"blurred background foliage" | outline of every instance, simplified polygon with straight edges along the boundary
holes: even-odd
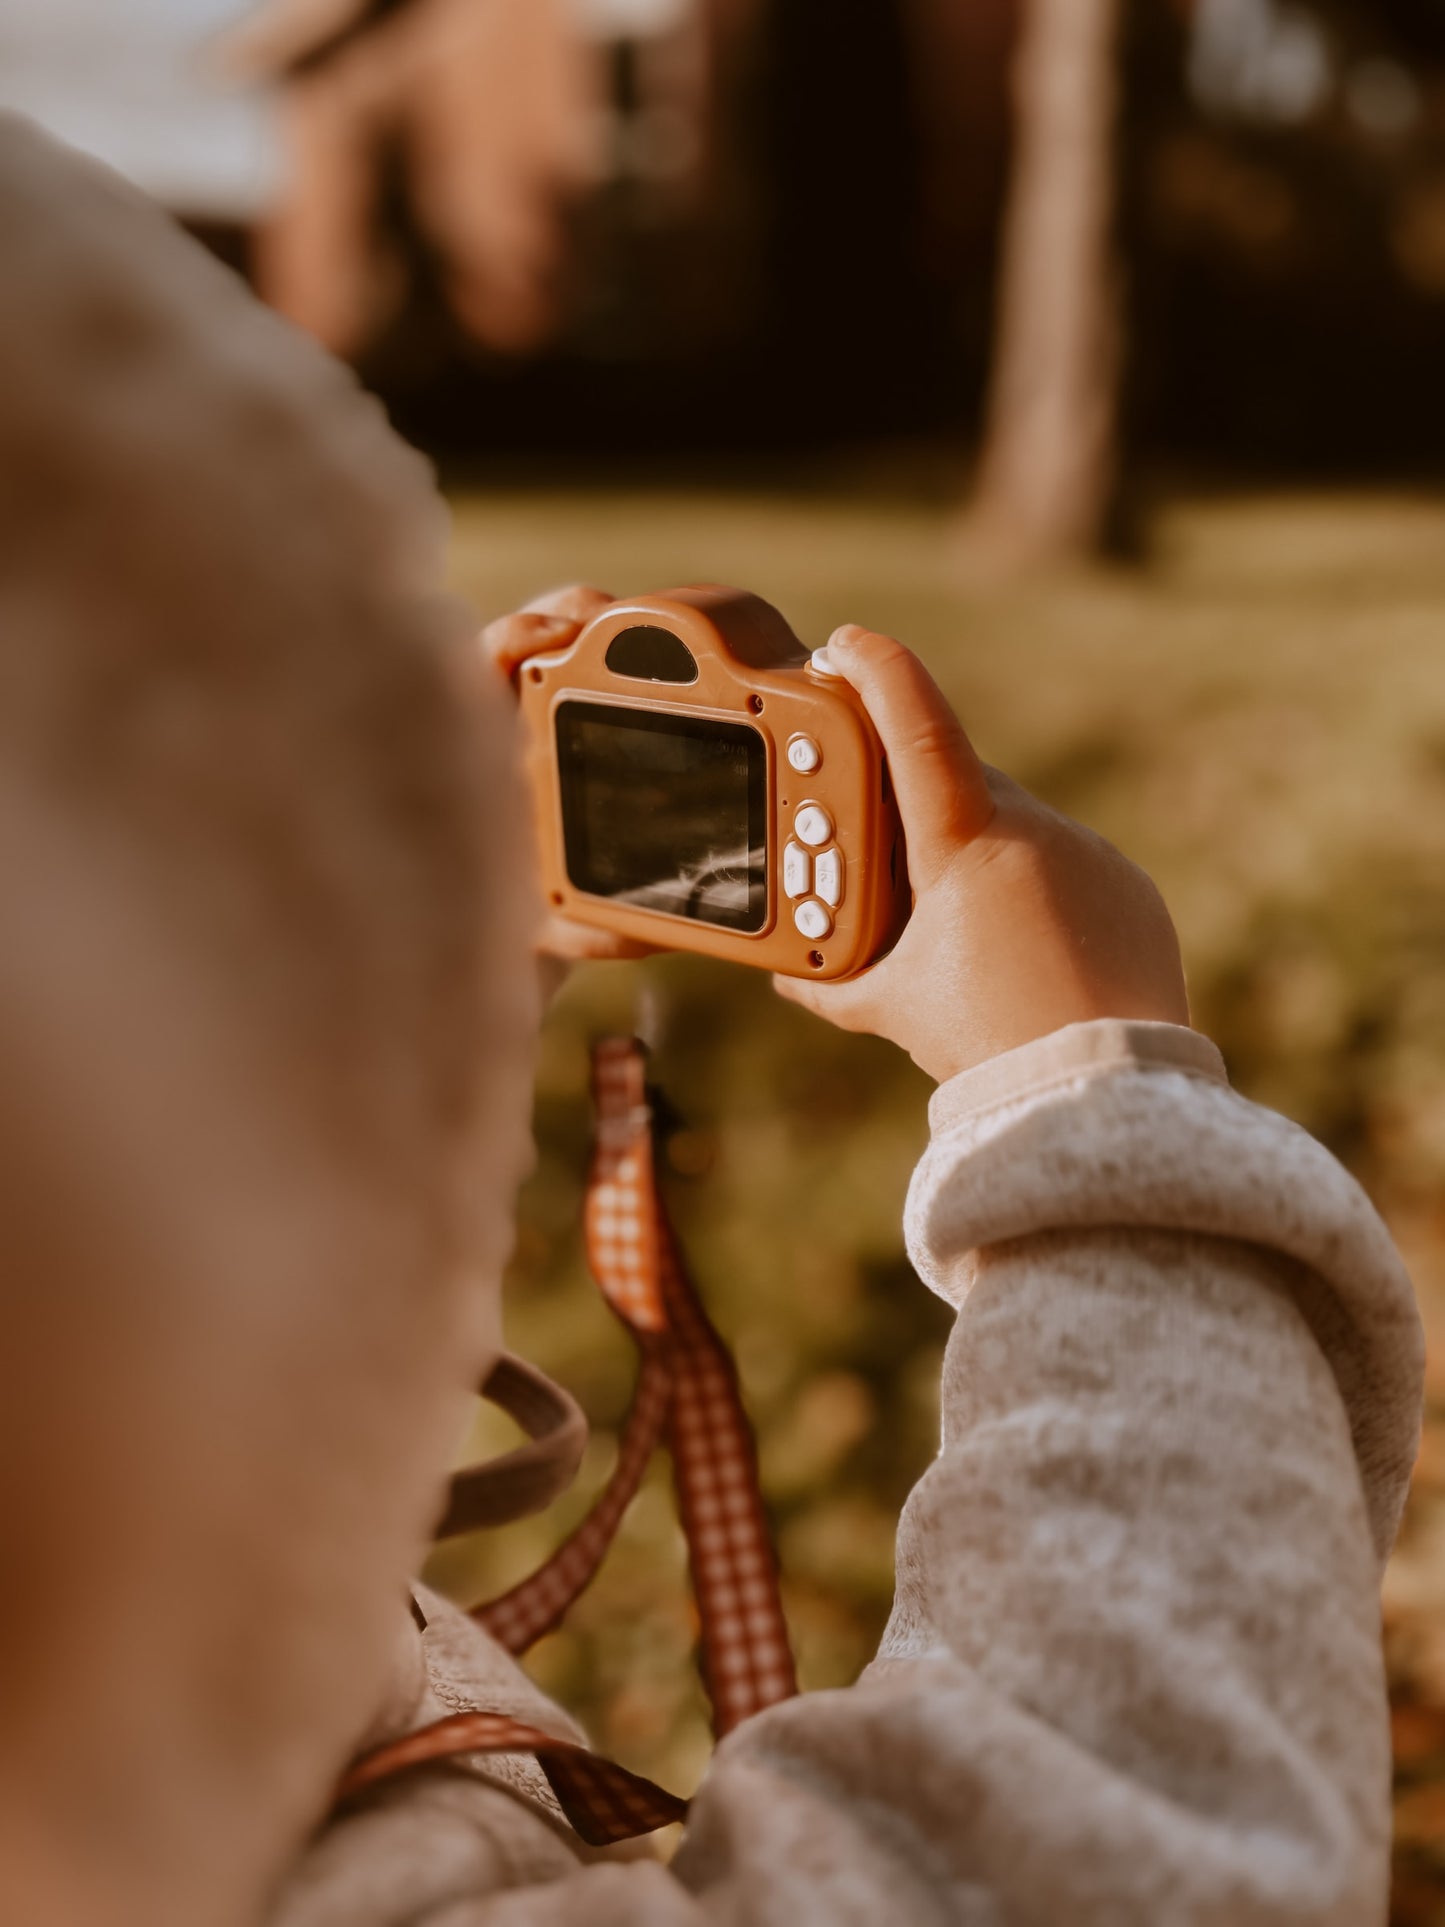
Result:
[[[896,631],[926,656],[988,757],[1118,841],[1157,875],[1180,923],[1198,1021],[1222,1043],[1239,1087],[1297,1118],[1341,1155],[1385,1210],[1418,1282],[1430,1337],[1430,1412],[1409,1513],[1384,1592],[1398,1769],[1396,1927],[1445,1921],[1445,377],[1445,0],[264,0],[0,0],[0,97],[105,157],[166,203],[277,307],[355,364],[406,432],[438,457],[455,506],[455,578],[488,616],[568,579],[628,592],[705,577],[769,595],[811,644],[845,618]],[[634,1365],[582,1268],[578,1219],[587,1152],[586,1051],[599,1030],[642,1028],[675,1115],[663,1148],[677,1223],[755,1411],[805,1686],[855,1678],[887,1615],[896,1512],[934,1446],[944,1313],[911,1275],[901,1247],[900,1205],[926,1129],[924,1080],[884,1045],[828,1031],[747,971],[664,958],[577,973],[550,1014],[538,1072],[536,1171],[524,1194],[508,1298],[512,1342],[580,1393],[595,1429],[579,1490],[544,1519],[437,1553],[433,1576],[463,1600],[497,1591],[542,1558],[604,1480]],[[616,1756],[684,1790],[709,1753],[679,1539],[659,1466],[593,1591],[530,1663]]]

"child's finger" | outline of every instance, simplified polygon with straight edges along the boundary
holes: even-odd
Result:
[[[995,812],[986,772],[945,697],[921,662],[899,641],[854,625],[844,625],[828,641],[828,657],[859,692],[883,742],[904,827],[910,873],[918,887],[926,887],[959,848],[986,827]]]
[[[772,981],[776,993],[785,1000],[792,1002],[845,1030],[855,1028],[852,1018],[855,1008],[861,1008],[862,998],[854,995],[853,982],[831,983],[774,974]]]
[[[482,631],[481,648],[497,670],[511,680],[522,663],[532,655],[556,652],[570,645],[585,624],[616,600],[606,592],[588,585],[573,584],[548,592],[530,601],[524,608],[493,621]]]
[[[574,641],[582,626],[580,622],[566,616],[535,612],[519,612],[496,619],[484,629],[479,640],[482,653],[505,678],[512,679],[523,662],[532,656],[561,650]]]
[[[617,961],[638,959],[652,954],[648,946],[616,933],[587,925],[556,915],[550,915],[545,919],[538,941],[538,948],[547,955],[569,961]]]
[[[565,617],[580,626],[611,605],[616,598],[592,585],[572,584],[544,593],[523,605],[523,612]]]

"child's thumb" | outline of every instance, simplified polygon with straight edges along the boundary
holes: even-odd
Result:
[[[985,769],[944,695],[919,659],[896,639],[847,624],[829,638],[828,657],[858,691],[879,734],[888,760],[905,832],[910,874],[916,886],[923,889],[945,868],[960,846],[974,839],[992,819],[995,807]]]

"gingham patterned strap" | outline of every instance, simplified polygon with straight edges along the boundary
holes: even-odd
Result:
[[[535,1727],[502,1714],[480,1711],[452,1715],[371,1752],[356,1763],[342,1781],[336,1797],[341,1804],[373,1785],[425,1764],[466,1755],[519,1752],[535,1754],[568,1820],[587,1843],[599,1846],[611,1845],[686,1818],[687,1803],[628,1770]]]
[[[754,1436],[744,1410],[734,1362],[704,1312],[667,1223],[659,1220],[659,1276],[677,1339],[672,1353],[675,1375],[668,1431],[674,1478],[699,1616],[701,1668],[719,1738],[761,1709],[797,1693],[795,1666],[779,1592],[777,1562],[761,1499]]]
[[[476,1609],[472,1616],[505,1648],[516,1655],[525,1652],[558,1623],[595,1573],[612,1541],[664,1431],[673,1390],[672,1368],[665,1357],[655,1352],[644,1356],[632,1406],[620,1441],[616,1466],[600,1499],[562,1546],[536,1571],[506,1593]]]
[[[477,1609],[473,1616],[511,1652],[522,1653],[558,1622],[591,1581],[606,1554],[666,1428],[675,1387],[674,1353],[660,1270],[662,1215],[655,1183],[651,1123],[641,1050],[632,1040],[605,1039],[593,1048],[595,1148],[583,1206],[588,1263],[603,1294],[639,1348],[640,1373],[611,1480],[581,1525],[541,1567],[501,1597]]]
[[[690,1281],[659,1196],[642,1046],[632,1039],[608,1039],[596,1046],[592,1067],[598,1131],[585,1208],[587,1255],[600,1288],[639,1346],[642,1366],[614,1472],[596,1507],[540,1570],[474,1615],[507,1649],[521,1653],[560,1619],[600,1565],[664,1430],[670,1447],[700,1624],[701,1663],[719,1737],[753,1713],[796,1692],[794,1668],[779,1597],[776,1563],[759,1495],[755,1446],[731,1359]],[[565,1811],[584,1838],[598,1845],[634,1836],[683,1817],[687,1804],[623,1768],[499,1714],[481,1711],[454,1715],[368,1754],[342,1784],[345,1796],[417,1764],[478,1752],[535,1751]]]
[[[601,1290],[640,1348],[643,1367],[611,1482],[583,1524],[537,1572],[475,1615],[510,1651],[521,1652],[559,1621],[599,1567],[666,1424],[699,1617],[702,1669],[719,1737],[760,1709],[796,1692],[794,1665],[778,1592],[776,1564],[759,1493],[755,1448],[732,1361],[689,1278],[659,1194],[643,1048],[635,1039],[612,1038],[596,1045],[593,1058],[596,1146],[584,1207],[588,1259]]]
[[[473,1616],[512,1653],[523,1653],[558,1622],[592,1579],[607,1552],[665,1430],[674,1392],[675,1374],[660,1269],[661,1210],[655,1187],[651,1125],[640,1048],[630,1040],[606,1039],[594,1047],[595,1148],[585,1197],[584,1222],[589,1264],[603,1294],[638,1346],[641,1371],[620,1441],[616,1465],[606,1488],[581,1525],[538,1570],[496,1600],[477,1608]]]

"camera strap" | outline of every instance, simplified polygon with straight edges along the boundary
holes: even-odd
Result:
[[[545,1508],[573,1483],[587,1440],[587,1420],[571,1395],[532,1366],[509,1352],[498,1359],[481,1389],[481,1399],[507,1412],[527,1435],[527,1443],[498,1458],[453,1475],[447,1509],[433,1536],[440,1540],[528,1517]]]
[[[718,1738],[761,1709],[796,1693],[795,1669],[779,1594],[777,1565],[759,1491],[756,1450],[733,1361],[691,1282],[660,1195],[644,1048],[636,1039],[610,1038],[596,1044],[591,1065],[596,1134],[583,1214],[588,1263],[603,1294],[637,1345],[640,1369],[611,1478],[587,1517],[537,1571],[472,1615],[506,1650],[519,1655],[557,1624],[597,1571],[658,1445],[668,1445],[699,1623],[699,1663]],[[684,1818],[686,1801],[588,1750],[498,1713],[478,1710],[453,1714],[361,1757],[341,1784],[342,1799],[415,1766],[462,1754],[534,1752],[570,1822],[589,1844],[612,1844]],[[517,1513],[498,1507],[492,1466],[459,1475],[440,1537]],[[531,1369],[516,1365],[531,1418],[516,1413],[534,1441],[510,1457],[536,1460],[548,1437]],[[488,1382],[487,1394],[505,1405],[517,1386]]]

